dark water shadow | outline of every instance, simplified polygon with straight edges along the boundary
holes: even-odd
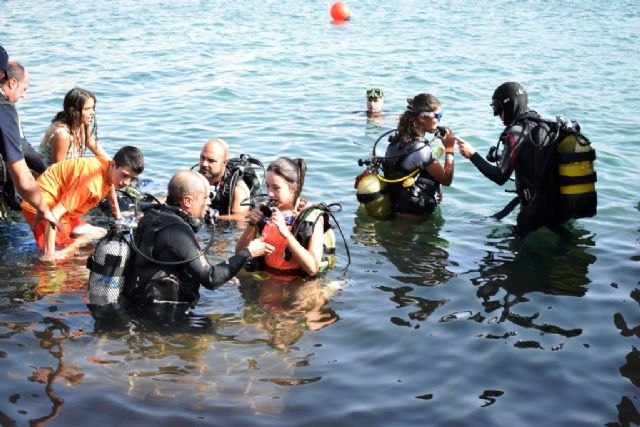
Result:
[[[405,318],[396,315],[390,318],[391,323],[400,326],[419,328],[419,323],[426,320],[440,307],[449,302],[444,299],[430,299],[417,294],[429,293],[427,289],[419,288],[430,288],[445,284],[457,275],[450,269],[457,264],[449,259],[448,241],[440,236],[440,232],[445,222],[438,209],[427,221],[413,222],[399,219],[387,221],[374,221],[360,209],[355,219],[352,239],[357,243],[375,249],[398,270],[398,274],[390,274],[389,278],[404,285],[398,286],[382,284],[375,287],[390,295],[389,299],[395,303],[398,308],[411,310]]]
[[[508,323],[546,333],[557,334],[568,338],[582,335],[582,329],[567,329],[538,320],[540,313],[524,316],[518,313],[517,306],[530,301],[528,294],[537,293],[557,296],[584,297],[591,282],[588,275],[589,266],[596,261],[596,257],[587,251],[596,245],[592,235],[583,229],[570,225],[555,232],[543,229],[529,235],[524,239],[517,238],[511,232],[505,233],[504,229],[492,232],[488,237],[486,244],[488,248],[477,269],[464,273],[471,276],[471,282],[477,289],[476,294],[484,310],[484,314],[478,313],[471,318],[479,322],[487,320],[492,323]],[[542,348],[538,341],[518,341],[513,345],[523,348]],[[506,338],[512,335],[507,333],[503,336],[486,335],[487,338]]]
[[[48,413],[28,420],[29,426],[43,426],[57,418],[61,413],[66,402],[55,390],[60,387],[60,383],[70,387],[76,387],[82,382],[85,376],[79,365],[65,362],[65,343],[75,338],[71,329],[62,319],[51,317],[45,317],[39,322],[2,322],[2,328],[11,331],[7,334],[3,334],[0,338],[4,340],[19,335],[31,333],[38,340],[40,349],[45,350],[53,359],[55,363],[51,366],[46,366],[48,358],[38,357],[38,366],[31,365],[34,371],[25,379],[30,382],[44,385],[44,395],[51,401],[51,407]],[[19,404],[22,399],[28,402],[35,398],[40,398],[39,393],[28,392],[29,387],[20,386],[16,381],[17,390],[9,398],[10,402],[15,405]],[[0,424],[5,425],[16,425],[16,421],[0,411]],[[31,412],[37,412],[42,405],[29,406]],[[22,410],[18,413],[26,415],[27,411]]]
[[[635,396],[623,395],[617,407],[618,413],[618,421],[605,424],[610,427],[619,426],[640,425],[640,413],[634,404]],[[640,351],[635,345],[631,345],[631,351],[626,355],[625,362],[619,369],[621,375],[629,380],[636,388],[640,388]],[[635,325],[629,323],[620,312],[614,314],[613,321],[614,325],[620,332],[621,336],[631,339],[640,339],[640,323]],[[640,305],[640,289],[636,288],[630,292],[630,298]],[[633,320],[637,321],[637,317]]]
[[[428,220],[421,222],[412,222],[398,219],[387,221],[374,221],[360,210],[355,218],[355,223],[352,238],[355,242],[367,246],[377,246],[381,248],[380,254],[396,267],[401,274],[390,277],[396,280],[410,284],[429,286],[439,285],[446,282],[456,275],[448,268],[457,265],[450,260],[447,249],[449,242],[440,236],[440,232],[445,222],[438,209]]]
[[[619,369],[621,376],[629,380],[633,386],[640,389],[640,352],[638,342],[640,339],[640,324],[636,315],[632,320],[628,320],[621,312],[616,312],[613,317],[614,326],[618,329],[621,336],[634,341],[635,345],[631,345],[631,351],[626,355],[625,362]],[[605,426],[612,427],[635,425],[640,425],[640,412],[634,403],[637,399],[637,395],[622,395],[617,406],[618,418],[617,422],[609,422]],[[632,289],[629,295],[630,299],[636,302],[640,307],[640,288],[637,287]],[[631,256],[631,260],[636,262],[640,261],[640,255],[636,254]],[[637,229],[636,239],[640,244],[640,229]],[[640,212],[640,202],[636,205],[636,209]],[[640,280],[635,284],[640,286]],[[636,313],[640,308],[636,306]]]

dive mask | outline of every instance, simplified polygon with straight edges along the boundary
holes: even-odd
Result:
[[[371,100],[375,100],[384,98],[384,94],[382,90],[378,88],[367,89],[366,94],[367,98]]]

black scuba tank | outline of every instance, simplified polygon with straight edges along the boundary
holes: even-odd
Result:
[[[124,272],[131,254],[131,249],[125,235],[130,234],[130,229],[124,222],[116,222],[116,224],[112,225],[107,235],[98,242],[94,254],[87,259],[87,267],[90,271],[89,282],[89,296],[90,304],[101,306],[117,303],[124,284],[125,277]]]

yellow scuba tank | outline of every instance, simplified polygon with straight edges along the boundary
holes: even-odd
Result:
[[[593,164],[596,156],[588,138],[581,134],[577,123],[563,123],[567,128],[560,130],[564,132],[557,144],[560,200],[564,219],[590,217],[596,215],[597,207],[597,195],[595,185],[597,179]]]
[[[358,200],[364,207],[367,213],[374,218],[383,219],[391,215],[392,211],[391,200],[385,183],[380,179],[376,173],[372,173],[361,177],[358,182],[356,195]]]

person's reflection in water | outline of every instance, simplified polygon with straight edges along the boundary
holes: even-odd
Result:
[[[170,304],[148,304],[142,308],[137,306],[133,307],[110,305],[106,306],[88,305],[95,322],[92,335],[97,338],[96,345],[87,349],[89,363],[100,365],[106,380],[122,377],[124,368],[129,386],[128,393],[132,396],[171,396],[176,397],[192,393],[192,387],[210,390],[213,386],[211,378],[207,378],[207,373],[210,369],[210,362],[206,355],[210,351],[211,343],[226,340],[217,331],[217,323],[212,315],[203,315],[181,309],[170,310]]]
[[[588,268],[597,258],[586,250],[595,245],[592,235],[582,229],[569,226],[564,233],[558,234],[546,230],[531,234],[525,241],[510,234],[504,236],[490,235],[488,245],[492,246],[481,263],[477,276],[471,279],[472,284],[478,287],[477,294],[482,303],[485,313],[490,314],[501,311],[493,320],[497,323],[508,321],[513,324],[547,333],[559,334],[568,338],[582,335],[582,329],[567,329],[541,322],[536,323],[539,313],[526,317],[519,314],[513,308],[518,304],[530,301],[524,294],[536,292],[553,295],[581,297],[585,295],[590,281],[588,277]],[[542,347],[538,342],[529,342],[523,345]],[[478,313],[475,320],[484,320],[483,316]],[[488,338],[500,338],[489,335]]]
[[[243,280],[239,290],[246,302],[244,318],[247,323],[257,323],[258,327],[268,334],[267,342],[272,347],[283,352],[297,342],[306,330],[317,330],[325,327],[337,321],[339,317],[332,309],[325,307],[328,301],[338,288],[326,279],[317,278],[313,279],[289,278],[269,276],[265,273],[262,280],[251,280],[247,278]]]
[[[364,212],[359,212],[355,219],[356,224],[353,231],[353,239],[360,244],[373,247],[379,246],[381,249],[377,252],[393,264],[400,274],[395,274],[384,270],[384,276],[407,285],[396,287],[383,284],[376,287],[393,295],[389,298],[402,310],[408,307],[417,309],[408,313],[408,319],[394,317],[389,320],[398,326],[417,327],[413,322],[420,322],[428,319],[436,309],[446,304],[447,300],[429,299],[415,295],[416,288],[410,285],[421,287],[432,287],[447,283],[455,274],[449,268],[451,263],[447,249],[449,242],[438,235],[445,221],[437,210],[427,221],[417,224],[404,221],[372,221]],[[424,294],[426,290],[419,290]]]
[[[607,423],[606,426],[627,426],[633,424],[637,425],[640,424],[640,414],[633,402],[636,396],[625,396],[621,397],[620,403],[617,406],[619,423]],[[627,378],[635,387],[640,388],[640,352],[636,346],[632,344],[632,349],[625,359],[625,364],[620,367],[620,371],[621,375]],[[640,338],[640,324],[630,325],[621,313],[619,312],[614,315],[613,320],[614,324],[619,331],[621,336],[629,338]],[[640,289],[636,288],[631,291],[630,298],[640,304]]]
[[[68,386],[73,387],[79,384],[84,378],[84,373],[81,372],[79,366],[73,364],[67,365],[64,360],[64,342],[70,338],[70,329],[63,321],[49,317],[44,319],[44,323],[50,325],[43,331],[34,331],[34,335],[40,340],[41,347],[48,350],[51,355],[57,360],[57,367],[41,367],[37,368],[33,371],[32,375],[27,378],[29,381],[45,384],[45,392],[51,401],[52,405],[51,413],[42,417],[36,419],[30,420],[30,425],[35,426],[40,426],[57,417],[60,413],[64,404],[64,400],[56,395],[54,391],[54,383],[60,381],[64,381]]]

